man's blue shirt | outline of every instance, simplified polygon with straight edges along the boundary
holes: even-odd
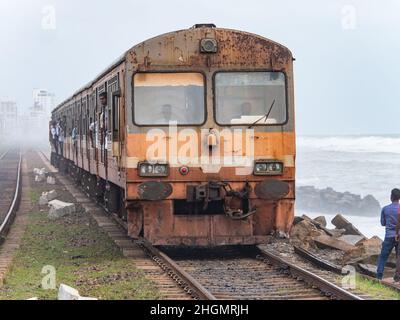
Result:
[[[391,237],[395,237],[396,233],[396,227],[398,222],[400,210],[400,204],[398,203],[393,203],[391,204],[386,206],[382,209],[381,214],[381,225],[386,227],[386,231],[385,238]]]

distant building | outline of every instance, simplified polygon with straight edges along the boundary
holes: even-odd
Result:
[[[8,99],[4,99],[0,100],[0,136],[8,136],[10,132],[14,130],[17,126],[18,122],[18,110],[16,102],[12,100]]]
[[[55,106],[55,97],[53,93],[51,93],[46,90],[42,89],[34,89],[33,92],[33,102],[34,102],[32,110],[33,113],[40,113],[45,114],[49,117],[52,110]]]
[[[30,127],[34,129],[38,134],[41,133],[42,135],[47,132],[50,119],[51,112],[55,106],[55,94],[51,93],[44,89],[33,89],[33,105],[30,109],[28,121],[29,121]]]

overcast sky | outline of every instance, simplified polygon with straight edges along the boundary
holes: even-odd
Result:
[[[194,23],[213,22],[218,26],[252,32],[282,43],[292,51],[295,57],[295,84],[297,129],[300,134],[382,134],[400,133],[400,66],[399,62],[400,44],[400,0],[302,0],[263,0],[227,1],[223,0],[181,1],[174,0],[160,1],[112,0],[0,0],[0,97],[8,97],[16,99],[21,109],[32,106],[32,88],[45,88],[55,93],[58,103],[95,76],[125,51],[137,43],[156,35],[171,31],[191,27]]]

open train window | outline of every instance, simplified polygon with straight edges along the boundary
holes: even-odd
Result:
[[[112,133],[113,137],[113,141],[118,141],[119,135],[119,131],[120,119],[119,121],[120,115],[120,97],[121,95],[120,90],[118,90],[112,93],[112,122],[113,120],[112,127],[113,131]]]
[[[226,125],[284,125],[287,121],[287,108],[286,81],[285,74],[281,72],[269,72],[253,71],[251,72],[220,72],[216,73],[214,81],[215,99],[215,116],[217,124]]]
[[[205,104],[205,82],[204,75],[200,73],[137,73],[134,77],[134,109],[133,111],[134,123],[138,125],[151,126],[155,125],[158,126],[169,125],[170,122],[175,122],[179,125],[200,125],[204,123],[206,119]]]

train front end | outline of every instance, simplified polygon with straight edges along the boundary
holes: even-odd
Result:
[[[133,237],[143,237],[156,245],[174,245],[205,246],[264,243],[271,234],[287,237],[293,221],[295,192],[295,143],[293,77],[293,59],[290,51],[282,45],[259,36],[239,31],[215,28],[211,25],[199,25],[189,29],[166,34],[146,41],[133,48],[127,53],[126,92],[127,140],[126,157],[127,179],[126,192],[129,234]]]

